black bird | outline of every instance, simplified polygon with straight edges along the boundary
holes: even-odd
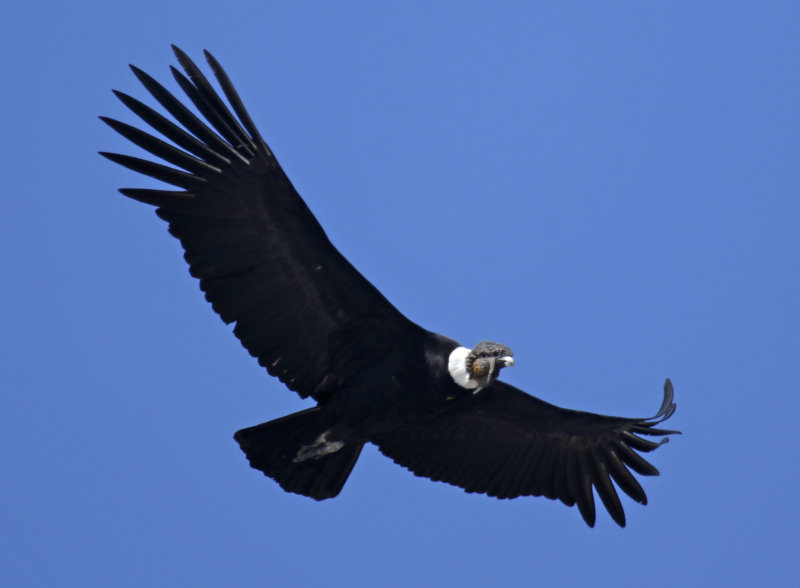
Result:
[[[233,112],[198,68],[179,48],[172,47],[186,75],[172,67],[174,78],[206,122],[199,118],[149,75],[131,65],[134,74],[179,125],[129,95],[115,91],[121,102],[173,144],[117,120],[100,118],[132,142],[175,167],[120,154],[100,153],[116,163],[179,188],[179,190],[121,189],[123,195],[153,206],[186,251],[184,256],[208,301],[261,366],[302,397],[316,400],[315,407],[236,432],[235,437],[252,466],[278,482],[283,489],[319,500],[338,496],[367,441],[414,474],[499,498],[539,495],[577,506],[589,527],[595,524],[594,488],[613,519],[622,527],[626,519],[614,483],[638,503],[646,504],[646,494],[630,470],[649,477],[659,472],[636,452],[651,452],[676,432],[654,427],[674,413],[672,384],[666,380],[662,407],[653,418],[620,418],[558,408],[497,380],[502,369],[515,364],[510,348],[484,340],[470,349],[447,337],[426,330],[407,319],[336,250],[258,132],[224,70],[208,51],[206,58]],[[641,436],[662,436],[660,443]]]

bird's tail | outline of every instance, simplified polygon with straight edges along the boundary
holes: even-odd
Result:
[[[284,490],[320,500],[336,497],[344,485],[361,452],[364,443],[347,444],[328,438],[330,426],[319,407],[314,407],[272,421],[237,431],[234,437],[246,455],[251,466],[276,481]]]

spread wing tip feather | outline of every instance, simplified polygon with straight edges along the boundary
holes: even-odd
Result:
[[[667,378],[664,384],[664,396],[662,405],[658,412],[654,418],[660,418],[661,421],[668,419],[676,410],[676,405],[674,402],[674,389],[671,380]]]
[[[680,431],[674,430],[655,428],[655,426],[669,419],[675,412],[677,406],[674,401],[674,389],[670,379],[666,378],[664,386],[664,394],[662,404],[657,413],[652,417],[640,419],[631,430],[631,432],[651,436],[663,436],[675,434],[681,435]],[[670,440],[666,437],[658,443],[658,445],[667,443]]]

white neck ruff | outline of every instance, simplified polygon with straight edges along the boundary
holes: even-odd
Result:
[[[466,389],[473,390],[479,388],[479,382],[471,378],[466,365],[466,360],[471,351],[470,349],[463,347],[458,347],[449,355],[448,368],[449,372],[455,383]]]

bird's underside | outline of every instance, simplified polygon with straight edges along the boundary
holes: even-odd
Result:
[[[200,117],[148,75],[132,66],[135,75],[171,118],[121,92],[115,92],[122,102],[167,141],[111,118],[100,117],[116,131],[169,165],[124,155],[102,153],[112,161],[173,186],[178,190],[122,189],[123,195],[157,207],[156,211],[183,246],[191,274],[198,279],[208,301],[257,361],[290,389],[317,402],[313,408],[236,432],[235,437],[252,465],[277,481],[284,489],[320,500],[338,495],[366,442],[372,442],[392,460],[421,476],[500,498],[543,496],[577,507],[588,525],[595,525],[595,491],[616,523],[625,526],[625,515],[616,488],[643,505],[647,496],[632,472],[649,477],[659,472],[640,455],[661,446],[673,432],[655,427],[674,413],[672,384],[666,380],[662,408],[650,419],[617,418],[555,407],[498,380],[501,369],[514,365],[513,354],[506,346],[484,341],[470,349],[424,329],[407,319],[333,247],[316,219],[291,184],[251,120],[225,72],[207,51],[205,55],[227,100],[228,106],[192,61],[177,48],[173,48],[186,75],[172,67],[172,74]]]

